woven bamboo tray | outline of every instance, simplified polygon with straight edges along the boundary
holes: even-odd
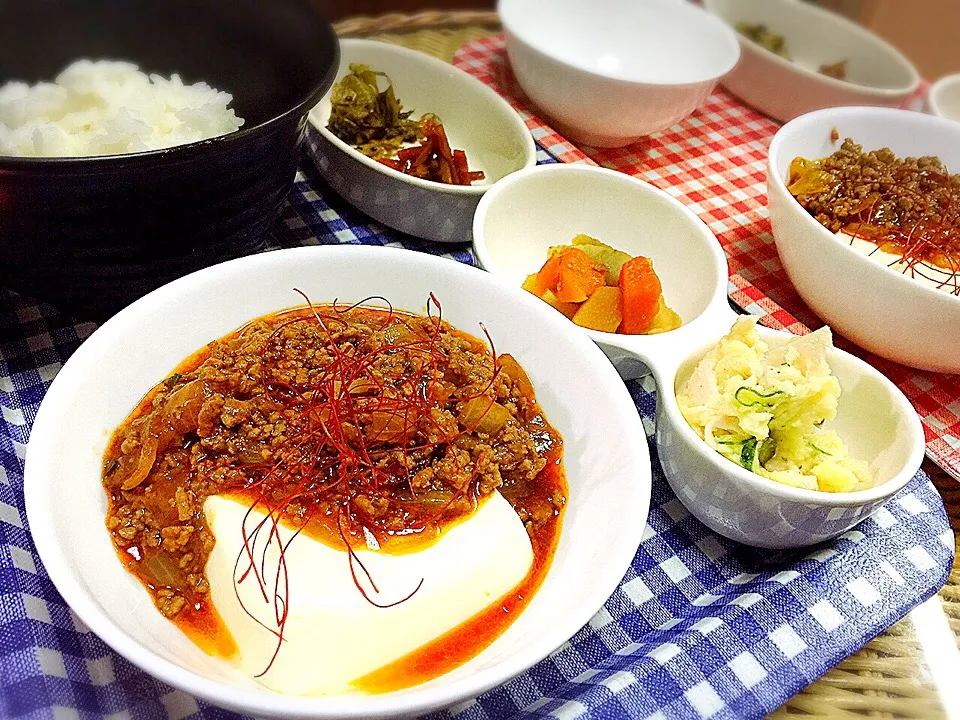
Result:
[[[840,720],[851,718],[899,718],[924,720],[947,717],[939,695],[930,680],[930,671],[911,618],[907,617],[875,639],[859,652],[842,662],[798,694],[769,717],[773,720],[806,716]],[[497,31],[499,27],[496,14],[488,11],[427,11],[414,14],[394,14],[346,19],[334,25],[341,37],[367,37],[419,50],[450,62],[457,50],[466,43]],[[924,466],[943,497],[955,532],[960,533],[960,485],[927,460]],[[938,595],[956,642],[960,645],[960,562],[956,561],[948,583]]]

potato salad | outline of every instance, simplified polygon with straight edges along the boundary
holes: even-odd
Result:
[[[705,355],[677,395],[680,410],[691,427],[713,448],[728,459],[761,476],[794,487],[831,492],[847,492],[871,487],[874,481],[867,464],[850,456],[844,443],[833,431],[823,429],[821,425],[835,418],[841,389],[826,360],[827,350],[833,345],[830,330],[825,327],[809,335],[792,339],[779,347],[771,348],[758,337],[755,318],[743,317],[738,319],[729,333]]]

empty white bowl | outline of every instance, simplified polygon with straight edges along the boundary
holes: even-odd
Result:
[[[405,110],[413,110],[415,118],[430,112],[440,117],[452,148],[464,150],[471,170],[482,170],[487,177],[469,186],[453,186],[412,177],[375,161],[333,135],[326,127],[330,116],[330,92],[312,110],[308,118],[318,134],[310,149],[322,175],[335,191],[360,210],[389,227],[411,235],[436,242],[469,242],[473,214],[481,196],[492,184],[513,171],[536,165],[536,148],[529,130],[508,103],[484,83],[447,63],[420,52],[380,42],[354,39],[341,41],[340,67],[337,73],[338,83],[349,71],[350,63],[361,63],[388,75]]]
[[[734,32],[715,18],[684,0],[603,0],[591,4],[577,0],[499,0],[498,11],[506,33],[506,47],[517,82],[561,134],[580,143],[600,147],[620,147],[674,124],[691,113],[713,89],[718,79],[735,67],[740,52]]]
[[[920,75],[906,57],[890,44],[861,26],[839,15],[809,3],[795,0],[704,0],[704,6],[732,27],[738,23],[763,24],[773,33],[783,36],[790,61],[738,34],[742,50],[740,64],[721,81],[726,88],[757,109],[775,119],[785,122],[804,113],[823,108],[852,105],[897,106],[919,86]],[[834,63],[848,60],[846,80],[840,80],[817,73],[821,65]]]
[[[422,714],[478,694],[511,678],[547,655],[584,625],[616,588],[634,557],[644,529],[650,494],[650,466],[643,428],[635,407],[616,372],[593,343],[543,302],[481,270],[425,254],[387,248],[328,246],[278,251],[252,256],[189,275],[144,297],[101,326],[74,354],[56,377],[37,414],[27,452],[25,476],[26,507],[34,542],[51,580],[82,621],[120,654],[163,681],[219,705],[261,718],[396,718]],[[569,495],[558,548],[545,582],[515,623],[479,656],[444,676],[406,690],[378,695],[284,696],[269,691],[219,659],[207,656],[156,610],[142,585],[120,563],[105,526],[107,499],[101,483],[102,456],[110,433],[155,383],[192,352],[255,317],[303,302],[292,288],[300,288],[316,302],[355,302],[376,294],[390,299],[397,308],[422,312],[429,292],[441,300],[444,317],[466,332],[479,334],[482,320],[500,352],[512,353],[529,373],[547,417],[563,436]]]
[[[960,72],[942,77],[930,87],[927,102],[930,111],[935,115],[960,122]]]
[[[784,267],[801,297],[818,315],[840,333],[875,354],[912,367],[942,372],[960,372],[960,298],[940,289],[929,287],[886,266],[884,262],[858,252],[812,217],[786,189],[790,162],[797,156],[814,159],[831,155],[848,136],[868,151],[888,147],[900,158],[937,155],[951,172],[960,172],[960,124],[925,114],[895,109],[853,107],[821,110],[795,119],[781,128],[771,142],[767,182],[768,206],[774,239]],[[830,138],[834,129],[840,138],[835,144]]]
[[[900,391],[876,369],[843,351],[833,348],[827,358],[843,389],[837,418],[830,425],[847,443],[853,455],[868,462],[879,484],[871,489],[847,494],[794,489],[751,473],[710,448],[683,419],[674,396],[704,353],[731,329],[736,317],[727,302],[727,267],[719,243],[697,216],[665,192],[625,174],[585,165],[553,165],[520,172],[496,185],[480,203],[474,225],[474,248],[482,266],[517,286],[545,262],[548,246],[566,244],[578,233],[585,233],[633,255],[652,257],[667,303],[679,312],[684,324],[676,330],[652,336],[634,336],[584,330],[626,375],[649,367],[658,382],[657,437],[660,460],[671,487],[693,515],[720,534],[746,544],[774,548],[801,547],[839,535],[875,511],[912,478],[921,464],[925,447],[922,427],[916,412]],[[760,327],[761,336],[771,347],[784,343],[791,335]]]

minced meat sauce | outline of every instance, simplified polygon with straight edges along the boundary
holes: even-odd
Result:
[[[847,137],[837,151],[822,159],[794,158],[789,169],[788,190],[808,213],[833,233],[840,232],[875,244],[885,251],[902,257],[917,274],[924,274],[915,266],[925,264],[946,271],[948,276],[933,275],[942,280],[942,287],[955,294],[959,292],[957,274],[960,264],[960,174],[951,175],[940,159],[934,156],[898,158],[888,147],[866,152],[863,147]]]
[[[205,523],[203,505],[209,495],[230,495],[281,513],[283,522],[333,546],[404,552],[435,540],[444,527],[471,514],[483,497],[497,490],[512,504],[530,534],[540,581],[556,545],[566,493],[560,437],[544,418],[527,375],[510,355],[493,356],[485,344],[438,319],[367,307],[314,306],[266,316],[203,348],[154,389],[115,432],[105,453],[103,482],[109,497],[107,526],[122,560],[150,591],[160,612],[180,625],[215,633],[218,623],[204,569],[215,540]]]

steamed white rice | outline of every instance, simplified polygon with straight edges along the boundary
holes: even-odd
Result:
[[[73,157],[121,154],[161,149],[207,139],[236,131],[244,122],[228,106],[232,99],[230,94],[215,89],[202,82],[186,86],[176,73],[168,79],[155,74],[149,76],[129,62],[79,60],[70,65],[52,83],[44,82],[31,86],[21,82],[10,82],[0,88],[0,155],[34,157]]]

